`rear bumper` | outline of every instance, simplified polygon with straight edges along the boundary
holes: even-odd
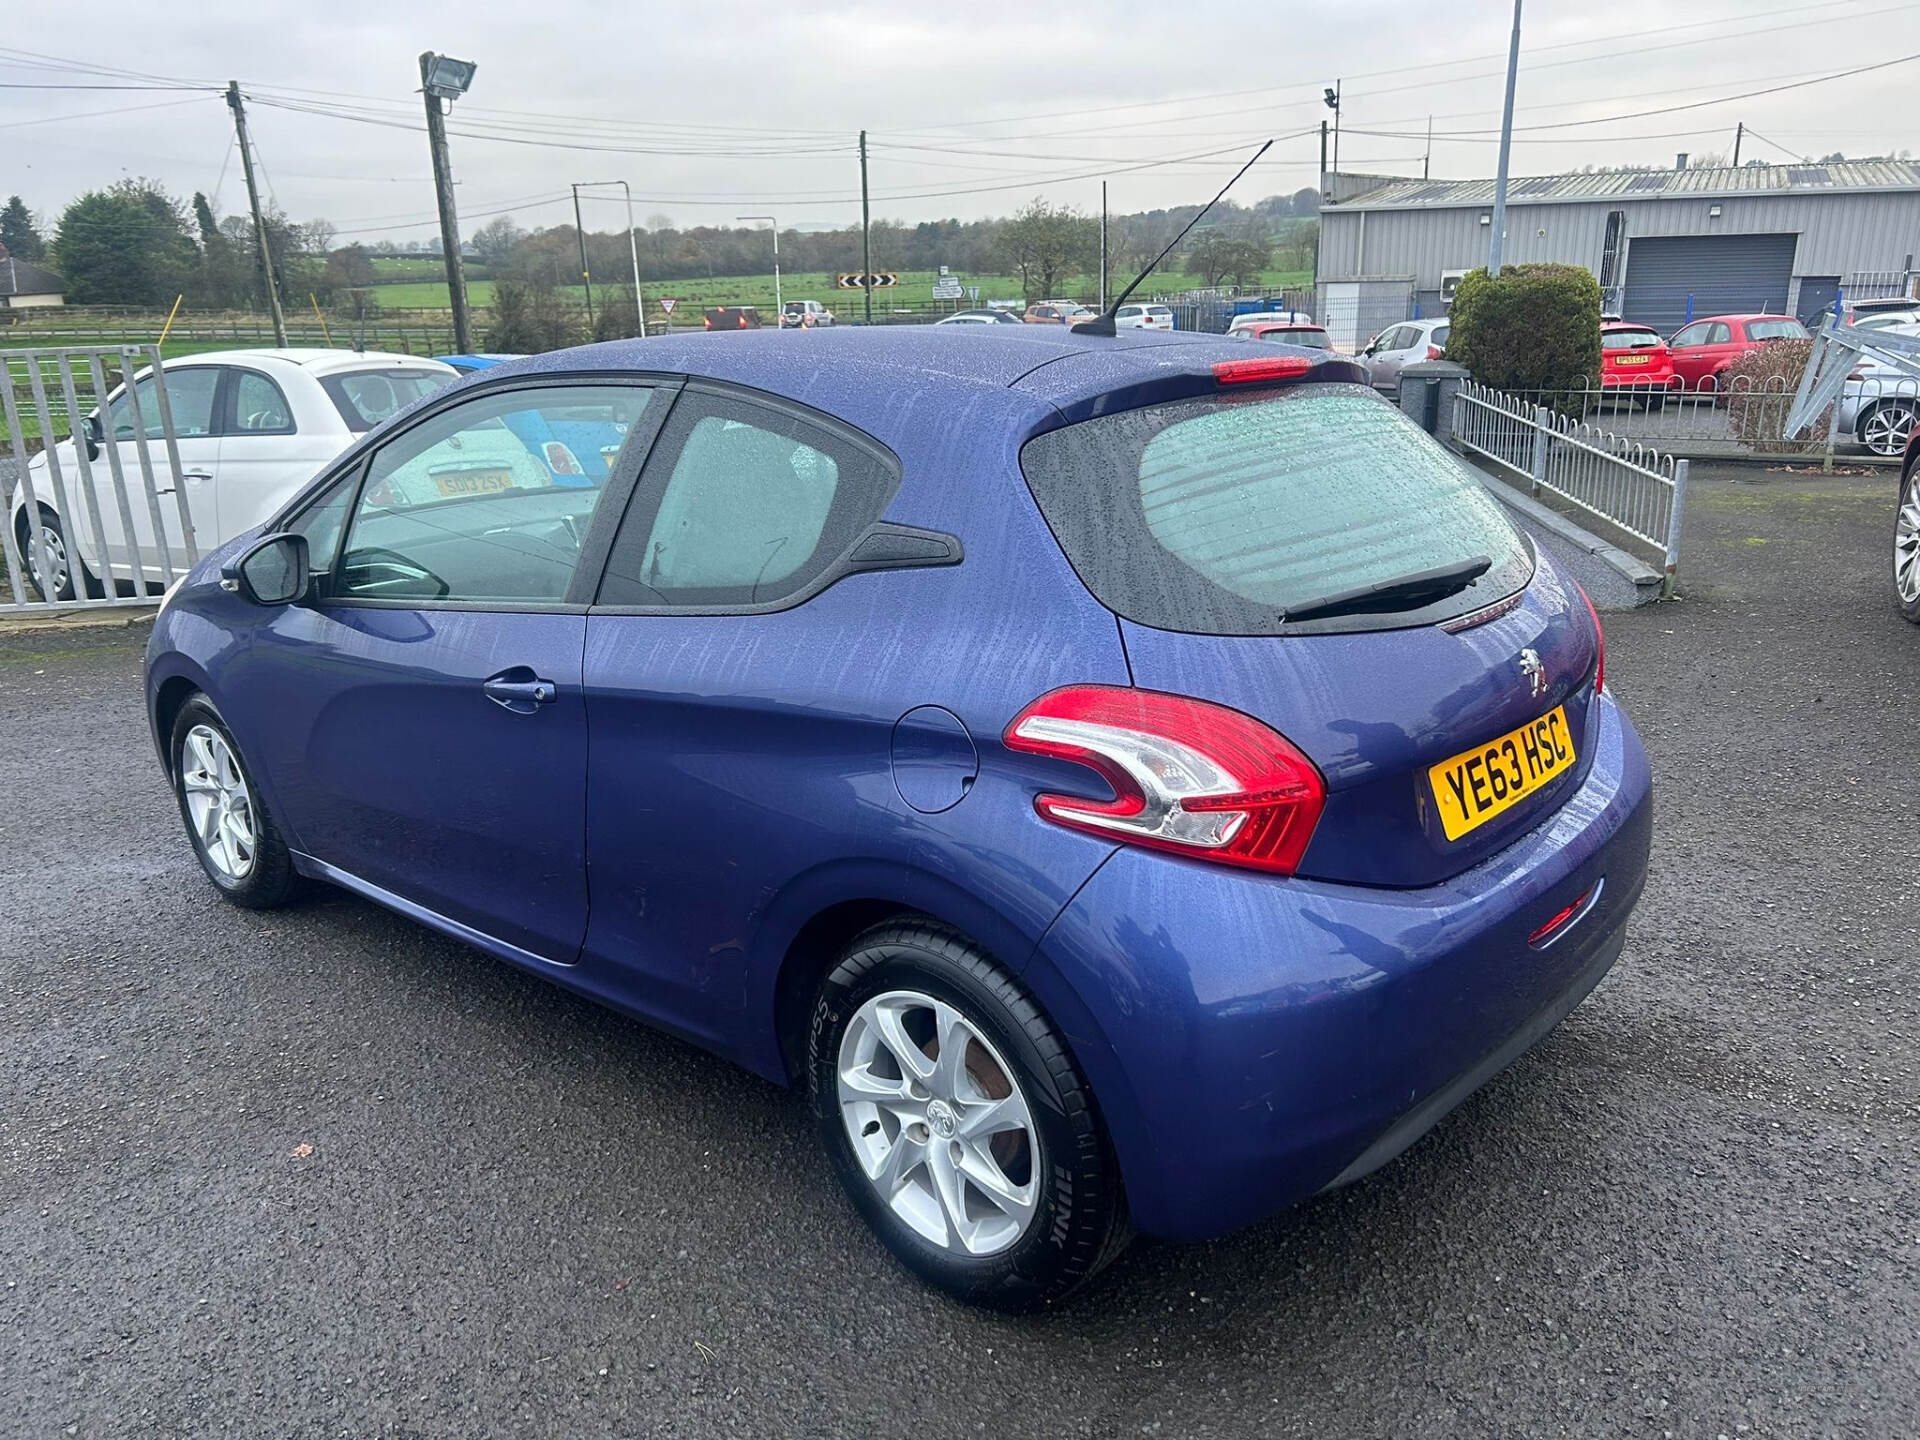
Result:
[[[1086,885],[1044,940],[1039,961],[1077,994],[1103,1033],[1070,1036],[1087,1066],[1117,1149],[1136,1221],[1148,1233],[1193,1240],[1232,1229],[1387,1163],[1545,1034],[1591,990],[1622,951],[1626,921],[1643,888],[1651,836],[1651,783],[1645,753],[1625,716],[1610,699],[1603,702],[1592,767],[1580,789],[1540,827],[1488,861],[1444,883],[1411,892],[1268,879],[1123,849]],[[1598,886],[1584,913],[1539,947],[1527,939],[1547,918]]]

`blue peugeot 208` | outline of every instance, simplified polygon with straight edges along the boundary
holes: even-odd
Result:
[[[266,524],[211,554],[164,603],[149,646],[146,694],[154,736],[201,866],[230,901],[265,908],[328,881],[810,1093],[823,1143],[858,1210],[906,1267],[959,1298],[1005,1309],[1045,1304],[1096,1274],[1136,1232],[1190,1239],[1224,1232],[1383,1166],[1568,1014],[1615,961],[1649,860],[1651,775],[1639,739],[1605,684],[1601,629],[1581,590],[1517,532],[1470,472],[1328,353],[1127,330],[1112,338],[1038,326],[705,334],[600,345],[495,366],[375,430]]]

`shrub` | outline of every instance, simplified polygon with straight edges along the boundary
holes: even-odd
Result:
[[[1783,439],[1785,420],[1815,343],[1811,340],[1771,341],[1748,352],[1727,367],[1719,382],[1731,437],[1759,450],[1799,452],[1823,449],[1832,413],[1831,405],[1793,441]]]
[[[1601,291],[1592,273],[1582,267],[1540,263],[1505,267],[1497,278],[1477,269],[1460,280],[1451,309],[1447,358],[1466,366],[1481,383],[1508,390],[1546,390],[1583,383],[1596,383],[1600,370]]]
[[[564,300],[550,283],[505,279],[496,282],[493,310],[494,321],[483,342],[488,351],[515,354],[532,354],[574,346],[582,342],[585,330],[584,313]]]

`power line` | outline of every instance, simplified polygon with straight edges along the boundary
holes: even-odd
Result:
[[[198,103],[209,97],[197,95],[186,98],[141,105],[117,107],[85,112],[73,112],[61,115],[43,116],[23,120],[0,123],[0,129],[7,129],[147,111]]]

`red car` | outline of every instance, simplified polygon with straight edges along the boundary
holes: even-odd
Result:
[[[1631,387],[1635,390],[1667,390],[1679,387],[1671,351],[1657,332],[1646,326],[1622,322],[1603,324],[1601,328],[1602,349],[1601,382],[1603,388]]]
[[[1708,317],[1690,323],[1674,334],[1668,342],[1672,355],[1672,368],[1680,378],[1683,389],[1713,390],[1719,387],[1721,373],[1742,356],[1773,340],[1810,338],[1807,328],[1795,318],[1776,314],[1751,314]]]

